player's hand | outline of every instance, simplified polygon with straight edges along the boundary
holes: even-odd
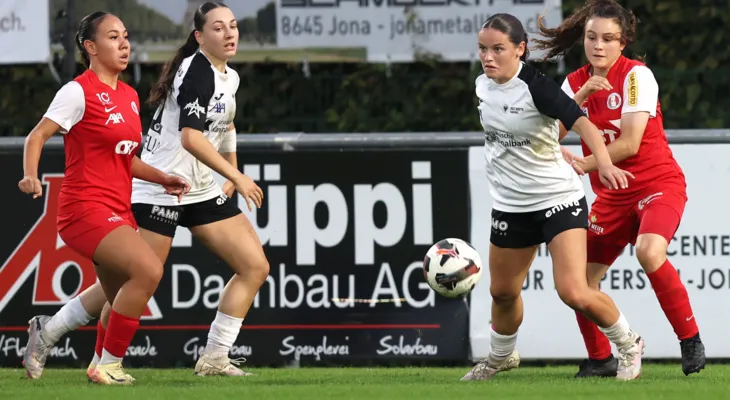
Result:
[[[165,190],[166,194],[177,196],[179,202],[181,202],[183,196],[190,191],[190,187],[189,183],[182,178],[177,176],[171,175],[167,175],[166,182],[162,185]]]
[[[243,196],[246,201],[249,211],[253,211],[252,202],[258,208],[262,207],[263,197],[263,190],[249,177],[242,174],[234,184],[236,190]]]
[[[580,164],[584,164],[586,162],[584,158],[575,155],[568,150],[564,147],[560,145],[560,149],[564,159],[571,165],[574,170],[579,176],[583,176],[585,173]]]
[[[599,167],[598,171],[601,183],[608,188],[612,190],[621,189],[626,189],[628,186],[628,178],[635,179],[634,175],[627,171],[620,169],[613,165],[607,165],[609,166]]]
[[[612,90],[613,88],[612,86],[606,78],[593,75],[579,90],[586,98],[592,94],[600,90]]]
[[[24,193],[33,195],[33,199],[35,199],[42,196],[43,192],[42,185],[40,181],[37,177],[25,176],[18,184],[19,189]]]
[[[227,180],[222,187],[222,190],[227,197],[231,198],[236,190],[235,186],[231,181]]]

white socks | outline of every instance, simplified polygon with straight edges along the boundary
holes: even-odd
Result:
[[[243,318],[235,318],[218,311],[216,317],[211,325],[204,353],[219,356],[223,355],[227,356],[241,329]]]
[[[44,341],[49,345],[54,345],[65,334],[87,324],[92,318],[83,307],[78,296],[72,299],[68,302],[54,315],[50,319],[43,328],[41,334]]]
[[[494,329],[490,327],[490,353],[497,358],[506,358],[515,350],[516,346],[517,333],[510,335],[502,335],[494,331]]]
[[[121,362],[123,358],[116,357],[112,355],[105,349],[102,351],[102,355],[97,365],[103,365],[110,364],[118,362]]]
[[[629,324],[623,313],[620,313],[618,320],[615,324],[607,328],[603,328],[599,327],[599,330],[604,333],[611,342],[617,345],[624,344],[634,339],[634,334],[631,332]]]

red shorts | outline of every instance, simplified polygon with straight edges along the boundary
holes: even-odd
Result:
[[[618,258],[628,243],[635,245],[637,237],[642,234],[649,233],[660,235],[670,243],[679,226],[687,200],[686,192],[683,187],[676,188],[670,187],[651,188],[644,191],[639,195],[640,200],[623,205],[607,203],[598,196],[592,205],[589,216],[588,245],[588,262],[610,265]]]
[[[130,210],[124,213],[116,213],[107,207],[97,204],[91,205],[80,203],[81,207],[74,206],[75,210],[60,210],[58,220],[59,235],[65,244],[81,255],[93,261],[93,255],[100,242],[112,231],[120,226],[127,225],[138,231],[137,224]]]

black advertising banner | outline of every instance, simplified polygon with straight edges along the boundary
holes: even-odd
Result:
[[[250,213],[239,196],[239,204],[257,229],[270,263],[270,275],[259,292],[230,357],[245,357],[249,365],[320,364],[357,364],[389,362],[465,361],[469,354],[468,306],[464,301],[441,298],[426,286],[421,263],[428,248],[443,237],[469,238],[467,151],[446,149],[422,151],[379,150],[239,152],[240,168],[260,184],[266,196],[263,208]],[[22,166],[21,154],[5,154],[2,159],[6,234],[0,244],[0,253],[5,261],[0,271],[0,366],[18,366],[27,338],[27,321],[35,314],[53,315],[61,305],[97,280],[90,262],[75,254],[57,238],[55,222],[58,193],[62,179],[63,153],[45,152],[41,166],[45,186],[43,199],[33,201],[16,189]],[[148,308],[125,361],[132,366],[192,366],[205,345],[209,326],[214,318],[221,291],[233,273],[183,229],[178,229],[162,282]],[[95,337],[94,323],[62,338],[49,357],[49,365],[82,366],[91,359]],[[365,303],[361,300],[391,301]]]

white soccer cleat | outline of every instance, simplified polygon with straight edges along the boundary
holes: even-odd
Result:
[[[41,315],[32,318],[29,322],[29,327],[27,331],[29,335],[29,339],[26,348],[23,359],[23,364],[26,370],[27,377],[31,379],[39,379],[42,375],[47,358],[54,344],[46,343],[41,334],[42,329],[52,317]]]
[[[212,355],[205,353],[203,353],[197,362],[195,368],[195,375],[200,376],[246,376],[253,375],[252,373],[244,371],[236,367],[247,360],[244,358],[235,359],[231,360],[226,354],[220,355]]]
[[[136,380],[125,372],[122,366],[122,361],[113,363],[100,365],[97,365],[87,373],[90,381],[96,383],[104,385],[130,385]]]
[[[627,381],[636,379],[640,377],[642,370],[642,354],[643,356],[645,346],[643,338],[633,331],[630,331],[629,340],[625,343],[617,346],[618,350],[618,359],[617,380]]]
[[[480,362],[471,369],[465,376],[461,378],[461,381],[466,381],[487,380],[491,379],[499,372],[511,370],[519,367],[520,361],[519,351],[514,350],[511,354],[505,358],[496,358],[490,353],[487,359]]]

